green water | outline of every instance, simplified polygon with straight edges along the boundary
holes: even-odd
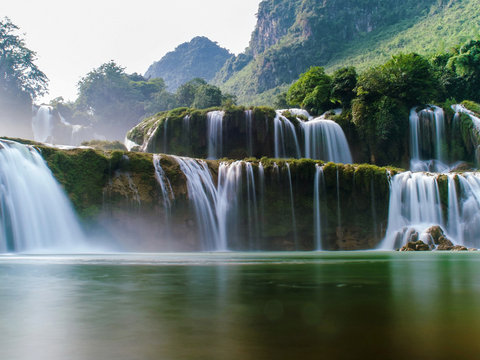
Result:
[[[73,360],[80,359],[148,360],[153,359],[473,359],[480,358],[480,254],[474,253],[365,253],[289,253],[129,255],[41,256],[0,256],[0,359],[10,360],[25,359]]]

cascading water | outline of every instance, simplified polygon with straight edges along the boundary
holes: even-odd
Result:
[[[286,163],[287,172],[288,176],[289,187],[290,195],[291,208],[292,218],[292,226],[294,238],[295,247],[298,248],[298,241],[297,228],[295,210],[295,206],[293,189],[291,172],[289,163]]]
[[[301,122],[303,128],[305,139],[305,158],[320,159],[337,163],[349,164],[353,162],[348,143],[342,128],[338,124],[331,120],[324,119],[323,116],[306,122]]]
[[[76,252],[85,249],[85,240],[73,210],[66,196],[52,175],[38,151],[33,148],[10,141],[0,140],[0,252]]]
[[[187,179],[187,188],[190,201],[193,203],[199,226],[203,236],[204,250],[223,250],[223,246],[220,242],[220,235],[219,226],[216,209],[217,209],[217,190],[214,184],[213,179],[207,164],[205,161],[182,157],[171,156],[176,160]]]
[[[295,126],[289,119],[282,115],[283,110],[276,110],[276,116],[274,120],[274,142],[275,146],[274,153],[276,158],[285,158],[290,157],[301,158],[301,151],[300,146],[297,135]]]
[[[334,162],[339,163],[353,163],[352,158],[348,143],[342,128],[334,121],[326,119],[324,115],[314,119],[309,115],[307,111],[299,109],[290,109],[286,110],[277,110],[274,122],[274,127],[275,157],[280,158],[285,158],[290,157],[299,158],[303,155],[307,158]],[[296,116],[301,116],[308,119],[307,121],[297,117],[298,126],[282,114],[287,111]],[[299,139],[304,139],[303,147],[301,147]]]
[[[386,236],[380,247],[380,248],[389,250],[399,248],[410,240],[411,234],[417,231],[420,235],[431,226],[436,225],[444,226],[441,204],[437,180],[435,175],[431,174],[406,172],[394,176],[391,183],[388,225],[386,232]]]
[[[473,247],[480,247],[480,174],[476,173],[452,174],[442,175],[447,177],[447,210],[443,213],[438,180],[438,174],[405,172],[394,176],[391,183],[389,214],[388,226],[386,236],[380,247],[384,249],[397,249],[411,239],[412,234],[417,233],[425,243],[429,240],[425,232],[430,226],[437,225],[442,227],[448,237],[456,244]]]
[[[317,251],[322,251],[322,221],[321,198],[325,191],[325,185],[323,167],[317,164],[314,182],[314,233],[315,247]]]
[[[223,145],[223,118],[225,113],[222,111],[212,111],[207,114],[207,125],[208,155],[208,159],[218,159],[222,157]]]
[[[171,208],[171,201],[174,200],[174,193],[172,189],[171,184],[163,169],[161,165],[161,156],[157,154],[153,154],[153,163],[155,170],[155,176],[160,186],[162,193],[163,204],[165,209],[169,212]]]
[[[247,142],[246,147],[248,156],[251,157],[253,156],[253,111],[251,110],[245,110],[246,128],[246,132]]]
[[[35,141],[42,142],[46,142],[52,135],[53,128],[53,124],[51,112],[51,107],[43,105],[39,107],[39,108],[36,114],[32,119],[32,128]]]
[[[445,164],[446,158],[444,148],[446,146],[445,123],[444,110],[436,106],[430,106],[430,107],[417,112],[416,107],[411,110],[409,119],[410,127],[410,144],[411,160],[410,169],[413,171],[430,171],[441,172],[448,171],[449,167]]]

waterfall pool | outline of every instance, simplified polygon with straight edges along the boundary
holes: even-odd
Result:
[[[0,255],[0,359],[34,359],[117,359],[243,359],[465,359],[475,359],[480,350],[480,253],[315,252],[277,253],[252,252],[244,253],[130,254],[84,255]]]

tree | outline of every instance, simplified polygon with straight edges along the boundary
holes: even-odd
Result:
[[[194,101],[193,103],[193,107],[201,109],[217,106],[221,106],[223,98],[221,91],[218,87],[209,84],[205,84],[198,87],[195,93]]]
[[[355,90],[357,83],[357,75],[356,71],[354,67],[345,67],[335,71],[332,78],[331,94],[332,100],[341,104],[343,108],[349,108],[353,99],[354,99],[356,95]]]
[[[115,140],[122,140],[128,130],[139,122],[143,117],[163,110],[167,110],[175,106],[173,95],[167,92],[164,81],[158,78],[149,80],[138,74],[126,74],[124,68],[111,61],[90,72],[78,83],[79,95],[75,105],[77,109],[94,116],[97,128],[100,132]]]
[[[408,106],[412,106],[428,102],[435,98],[438,94],[439,84],[438,80],[431,65],[427,59],[415,53],[409,54],[402,54],[395,56],[383,65],[375,67],[367,71],[358,78],[357,95],[362,98],[378,99],[385,96],[397,99],[403,102]]]
[[[45,74],[35,65],[36,53],[26,47],[24,41],[16,32],[20,29],[7,18],[0,22],[0,86],[1,96],[11,96],[16,97],[21,94],[26,94],[32,100],[46,93],[47,91],[48,80]]]
[[[200,78],[195,78],[182,85],[177,89],[176,96],[178,106],[185,107],[190,107],[194,104],[195,96],[196,92],[200,86],[207,85],[206,81]]]
[[[293,105],[301,107],[313,113],[321,113],[331,108],[330,94],[331,90],[331,78],[325,74],[323,67],[311,67],[307,72],[301,75],[299,79],[290,87],[287,93],[287,102]]]

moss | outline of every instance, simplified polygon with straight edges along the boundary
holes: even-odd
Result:
[[[90,141],[86,141],[82,143],[82,146],[88,146],[93,148],[97,150],[105,151],[114,150],[121,150],[125,151],[127,150],[124,144],[118,141],[110,141],[96,140],[92,140]]]

